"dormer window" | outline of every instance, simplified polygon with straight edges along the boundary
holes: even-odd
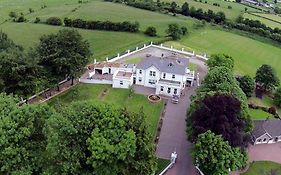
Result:
[[[172,76],[173,80],[175,77],[174,73]]]
[[[173,66],[173,63],[169,63],[168,66],[171,67]]]

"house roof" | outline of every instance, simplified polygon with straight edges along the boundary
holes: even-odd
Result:
[[[109,62],[103,61],[104,62],[100,62],[93,64],[92,64],[87,67],[91,70],[95,68],[111,67],[118,67],[116,68],[120,67],[120,63],[113,62]]]
[[[254,121],[254,128],[252,132],[252,135],[256,138],[257,138],[267,133],[268,134],[272,137],[279,136],[281,135],[281,120],[277,119],[268,119],[266,120],[258,120]]]
[[[152,66],[156,67],[159,71],[168,73],[184,75],[186,73],[186,69],[188,65],[189,61],[189,60],[185,58],[181,58],[165,57],[164,58],[160,57],[146,57],[140,61],[136,67],[138,69],[146,69]]]
[[[121,78],[131,78],[133,74],[133,73],[130,72],[118,71],[116,75],[116,77]]]

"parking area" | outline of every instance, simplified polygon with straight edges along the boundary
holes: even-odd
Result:
[[[272,161],[277,163],[281,163],[281,142],[277,143],[269,144],[267,144],[251,145],[249,148],[249,153],[248,151],[249,156],[249,160],[250,162],[255,161],[259,161],[263,160]]]

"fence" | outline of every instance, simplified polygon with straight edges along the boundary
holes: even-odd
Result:
[[[174,46],[168,47],[164,46],[163,44],[157,45],[153,44],[153,42],[150,42],[150,44],[144,44],[142,48],[136,47],[134,51],[128,50],[124,53],[126,54],[120,55],[120,53],[118,53],[116,57],[114,57],[111,59],[106,58],[106,61],[110,62],[114,62],[138,52],[148,48],[152,47],[160,49],[162,49],[174,52],[181,54],[187,55],[188,56],[192,56],[202,60],[203,61],[209,60],[208,59],[206,54],[202,55],[198,54],[195,54],[195,51],[189,52],[190,51],[185,51],[183,47],[181,50],[179,50],[172,47]]]

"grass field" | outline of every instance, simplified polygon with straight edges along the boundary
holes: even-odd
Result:
[[[245,11],[245,7],[247,7],[248,11],[255,12],[259,11],[259,10],[249,7],[245,6],[242,4],[237,3],[229,1],[219,0],[202,0],[202,2],[199,1],[201,0],[196,1],[192,0],[175,0],[175,3],[176,2],[181,5],[185,2],[188,2],[190,7],[192,6],[196,8],[201,8],[205,11],[207,11],[209,9],[215,11],[213,12],[217,12],[221,11],[224,12],[227,18],[233,20],[235,19]],[[220,4],[220,7],[214,6],[213,3],[217,3]],[[169,2],[170,2],[174,1],[174,0],[165,0]],[[228,5],[232,7],[232,9],[228,9]],[[207,3],[204,2],[207,1]]]
[[[93,59],[101,60],[105,60],[105,58],[134,47],[142,43],[147,43],[147,42],[160,40],[162,38],[153,38],[146,36],[143,34],[137,34],[122,32],[95,31],[78,29],[79,31],[85,39],[89,41],[92,50],[94,54]],[[56,32],[60,29],[62,29],[65,27],[57,27],[41,24],[36,24],[24,23],[20,24],[14,23],[7,23],[7,24],[0,26],[0,30],[1,30],[8,34],[10,38],[14,40],[17,43],[24,46],[26,48],[32,47],[39,42],[39,39],[42,35]]]
[[[162,159],[158,158],[157,161],[158,165],[157,169],[156,174],[158,174],[165,168],[169,165],[170,161],[171,160]]]
[[[266,14],[258,13],[256,14],[260,16],[257,16],[247,13],[246,13],[242,16],[245,18],[251,19],[253,20],[257,20],[261,22],[267,26],[273,28],[277,28],[275,27],[281,28],[281,23],[279,23],[266,19],[262,17],[258,17],[261,16],[263,16],[270,19],[281,22],[281,17],[279,17],[276,15],[270,14]]]
[[[270,107],[275,106],[272,98],[268,97],[269,96],[264,96],[263,99],[255,98],[256,97],[251,97],[249,100],[249,102],[260,106]],[[281,113],[281,108],[277,108],[277,111],[280,115]]]
[[[276,175],[274,174],[279,175],[281,174],[281,166],[280,164],[268,161],[258,161],[251,164],[250,167],[247,172],[240,174],[243,175]],[[275,174],[272,173],[276,172],[275,173]]]
[[[113,104],[119,107],[126,107],[130,111],[139,112],[142,106],[144,111],[147,117],[147,122],[149,125],[149,130],[153,135],[155,135],[159,119],[163,106],[164,102],[158,103],[153,103],[153,104],[149,102],[146,96],[135,94],[131,97],[129,97],[129,90],[125,89],[114,89],[109,85],[102,85],[84,84],[80,84],[68,91],[52,99],[48,104],[56,108],[60,108],[65,105],[67,105],[73,101],[82,101],[89,100],[90,103],[95,103],[95,101],[104,101],[108,103]],[[107,92],[105,96],[102,96],[102,92],[107,89]]]
[[[177,42],[166,42],[165,45],[172,45],[177,48],[186,47],[190,50],[194,50],[200,53],[206,53],[209,55],[217,53],[223,53],[227,54],[231,56],[235,59],[235,69],[237,73],[242,74],[249,74],[253,77],[258,67],[259,67],[263,64],[267,64],[271,65],[275,68],[277,72],[279,77],[281,77],[281,56],[281,47],[275,46],[243,36],[233,33],[213,28],[206,27],[206,28],[198,30],[189,34],[188,36]]]

